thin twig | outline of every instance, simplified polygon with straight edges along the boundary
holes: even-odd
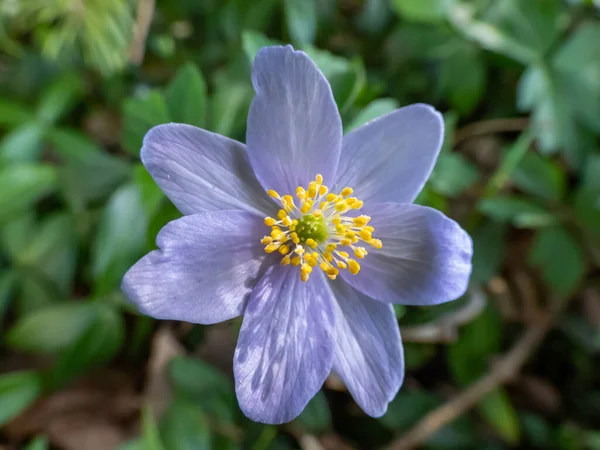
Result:
[[[144,57],[146,41],[149,31],[155,7],[155,0],[138,0],[137,18],[134,25],[132,38],[129,49],[130,59],[131,63],[138,65],[142,63]]]
[[[462,308],[443,315],[435,321],[420,325],[410,326],[405,326],[401,328],[403,341],[408,342],[431,343],[442,343],[454,342],[457,338],[459,327],[470,322],[480,315],[485,308],[486,304],[486,300],[484,294],[479,290],[473,290],[470,294],[468,302]]]
[[[529,122],[529,118],[500,118],[480,121],[469,124],[457,130],[454,139],[454,145],[457,145],[470,138],[483,135],[508,132],[515,132],[524,130],[527,126]]]
[[[530,356],[538,347],[547,333],[552,327],[554,320],[566,305],[568,299],[560,299],[554,303],[552,312],[544,316],[530,326],[507,354],[493,366],[489,373],[443,405],[428,414],[411,429],[390,445],[389,450],[405,450],[414,448],[426,441],[429,437],[473,407],[485,396],[499,386],[511,380],[520,370]]]

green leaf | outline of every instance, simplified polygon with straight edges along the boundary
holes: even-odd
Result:
[[[488,307],[474,320],[462,328],[460,332],[460,339],[448,347],[448,357],[449,367],[453,377],[459,384],[464,385],[472,383],[487,371],[492,357],[500,349],[502,332],[502,323],[498,315],[492,308]]]
[[[303,429],[310,433],[321,433],[327,431],[331,426],[331,415],[329,405],[323,392],[319,391],[309,402],[303,411],[294,421]]]
[[[477,408],[479,412],[494,431],[505,441],[510,444],[518,444],[520,437],[520,427],[516,411],[504,389],[497,388],[485,396],[478,404]]]
[[[248,59],[252,64],[259,50],[264,47],[276,45],[280,45],[283,44],[279,41],[270,39],[261,33],[254,31],[247,30],[242,33],[242,41],[243,49]]]
[[[168,375],[176,390],[184,396],[190,396],[194,398],[200,398],[211,393],[221,393],[231,397],[233,400],[233,389],[231,384],[225,374],[212,366],[198,359],[194,359],[183,357],[176,357],[169,363],[168,370]]]
[[[166,101],[163,95],[157,91],[149,91],[142,96],[130,98],[126,100],[123,107],[124,111],[124,120],[122,138],[121,138],[123,147],[129,152],[137,156],[142,146],[143,137],[153,126],[165,123],[170,122],[170,118]]]
[[[350,67],[348,71],[331,75],[329,78],[335,100],[341,115],[344,115],[354,104],[360,92],[366,83],[366,75],[364,67],[360,60],[355,60],[350,63]]]
[[[543,206],[529,199],[516,196],[506,196],[483,199],[479,202],[478,209],[485,215],[497,221],[503,221],[510,222],[515,226],[521,228],[537,228],[551,225],[557,223],[557,218]]]
[[[165,447],[170,450],[212,450],[209,428],[203,413],[199,407],[188,400],[184,398],[178,397],[172,403],[162,418],[160,424],[161,437]]]
[[[548,159],[536,153],[529,152],[525,155],[512,175],[512,181],[517,187],[526,193],[537,196],[545,200],[556,201],[560,201],[563,197],[566,191],[566,179],[565,174],[561,168]]]
[[[435,408],[439,404],[439,400],[431,393],[424,391],[415,391],[401,390],[395,398],[389,403],[387,413],[378,420],[386,427],[393,430],[404,430],[408,429],[417,423],[419,419]]]
[[[33,120],[33,116],[26,106],[9,101],[5,99],[0,99],[0,125],[2,126],[13,127],[22,125]]]
[[[58,130],[52,130],[48,135],[49,140],[63,163],[60,170],[60,178],[63,192],[75,210],[82,211],[89,202],[105,198],[120,183],[130,174],[130,168],[126,162],[106,152],[94,142],[81,132],[69,129],[62,128]]]
[[[441,62],[440,72],[438,78],[439,87],[445,95],[452,107],[459,111],[463,115],[469,115],[478,105],[486,88],[487,78],[486,65],[481,53],[471,45],[460,45],[455,52],[444,57]]]
[[[94,317],[87,328],[71,346],[62,354],[52,372],[52,381],[56,387],[65,381],[82,373],[92,367],[99,366],[113,358],[121,348],[124,340],[125,325],[119,311],[109,305],[96,301],[95,305]]]
[[[92,248],[92,269],[96,294],[107,293],[119,286],[122,278],[126,271],[144,252],[147,226],[147,219],[139,190],[135,185],[129,184],[118,189],[113,195],[105,206],[99,221],[96,239]]]
[[[224,84],[217,89],[211,98],[211,130],[216,133],[222,134],[226,136],[233,137],[245,124],[248,109],[254,94],[252,88],[248,85],[234,82],[230,84]]]
[[[579,26],[559,50],[552,62],[552,68],[567,81],[564,86],[572,106],[572,113],[584,124],[600,134],[600,48],[596,43],[600,41],[600,25],[592,21],[588,21]]]
[[[208,416],[213,417],[224,423],[233,423],[235,417],[234,412],[238,410],[232,384],[228,378],[221,372],[203,361],[184,357],[176,357],[169,364],[167,371],[168,376],[174,386],[176,394],[197,403]]]
[[[48,450],[48,439],[44,436],[38,436],[31,440],[28,445],[23,449],[25,450]]]
[[[134,167],[134,182],[141,194],[141,197],[144,209],[148,217],[153,216],[157,211],[161,203],[166,198],[164,194],[145,167],[141,164],[139,164]]]
[[[473,241],[473,252],[471,281],[476,282],[485,283],[498,274],[506,252],[506,244],[508,228],[504,223],[489,221],[480,226],[472,235]]]
[[[438,193],[452,198],[460,195],[470,188],[479,178],[479,173],[477,167],[464,158],[461,153],[450,152],[440,154],[429,181],[432,189]]]
[[[96,308],[94,304],[87,302],[73,302],[53,305],[31,312],[16,322],[6,335],[6,343],[11,347],[22,351],[38,353],[55,353],[65,349],[71,345],[81,336],[94,320],[96,315]]]
[[[76,262],[77,244],[73,225],[70,217],[65,214],[55,214],[47,218],[40,226],[36,234],[18,256],[15,261],[19,266],[34,268],[55,284],[60,292],[66,295],[70,290],[75,271]]]
[[[399,104],[395,99],[389,98],[376,99],[370,103],[356,115],[352,121],[345,127],[345,132],[347,133],[371,121],[387,114],[399,108]]]
[[[284,5],[285,19],[287,24],[287,28],[293,42],[300,44],[313,44],[317,30],[317,17],[316,0],[284,0]]]
[[[5,135],[0,142],[0,162],[21,163],[33,161],[38,158],[42,148],[42,142],[44,130],[38,123],[31,122],[24,124]]]
[[[568,230],[559,226],[542,229],[537,234],[532,245],[529,257],[529,263],[540,270],[544,282],[558,295],[567,296],[573,293],[578,287],[585,274],[586,268],[584,252],[579,243]]]
[[[6,312],[8,308],[16,278],[16,274],[10,271],[6,271],[0,274],[0,333],[2,330],[2,323]]]
[[[588,185],[584,185],[576,190],[571,201],[575,215],[580,223],[595,237],[598,243],[600,243],[600,191],[593,187],[588,187]]]
[[[42,390],[42,382],[39,374],[32,371],[21,371],[0,375],[0,426],[7,423],[22,412],[38,398]]]
[[[451,0],[392,0],[392,6],[400,16],[410,21],[430,23],[434,23],[441,22],[445,17],[450,1]]]
[[[30,208],[41,198],[52,192],[56,186],[56,173],[53,167],[40,164],[22,164],[0,168],[0,191],[2,194],[0,197],[0,224],[8,221]]]
[[[174,122],[184,123],[200,127],[205,127],[205,118],[207,98],[206,89],[206,85],[202,74],[193,63],[185,63],[178,71],[175,77],[169,84],[165,92],[165,96],[170,120]]]
[[[158,427],[150,409],[147,405],[142,408],[142,438],[144,450],[164,450],[168,449],[164,445],[161,439]]]
[[[37,111],[37,115],[40,121],[45,124],[55,123],[58,119],[69,111],[81,97],[83,93],[83,78],[75,73],[69,73],[62,76],[43,91]]]

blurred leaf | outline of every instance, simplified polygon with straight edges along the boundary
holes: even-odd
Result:
[[[520,438],[520,427],[516,411],[512,405],[508,396],[503,388],[497,388],[485,396],[478,404],[477,408],[480,413],[493,430],[506,442],[514,445],[518,443]]]
[[[478,168],[463,157],[461,153],[449,152],[447,153],[441,153],[434,168],[429,181],[433,190],[440,194],[450,197],[456,197],[462,194],[474,184],[479,178]]]
[[[559,73],[566,80],[564,87],[567,93],[573,114],[584,124],[600,134],[600,48],[596,43],[600,41],[600,23],[589,21],[579,26],[565,43],[560,48],[552,62],[553,69]]]
[[[538,56],[542,57],[553,44],[560,30],[561,10],[560,0],[539,0],[531,2],[523,2],[519,0],[506,0],[494,4],[490,11],[489,15],[496,24],[516,41],[530,49]]]
[[[92,247],[92,269],[96,294],[106,293],[119,286],[122,278],[126,271],[143,253],[145,246],[147,220],[139,190],[134,184],[128,184],[118,189],[113,195],[105,206],[99,221],[97,235]]]
[[[407,342],[403,344],[404,348],[404,356],[406,369],[411,370],[416,370],[423,367],[424,365],[428,363],[435,357],[436,351],[434,344],[415,344]]]
[[[408,20],[413,21],[433,23],[442,21],[444,19],[450,0],[392,0],[392,7],[396,10],[399,15]]]
[[[2,323],[5,314],[8,308],[16,278],[15,274],[9,271],[5,271],[2,273],[0,273],[0,332],[3,330]]]
[[[572,294],[585,274],[586,268],[584,252],[579,243],[565,228],[558,226],[542,229],[537,233],[529,255],[529,263],[540,270],[543,280],[555,293],[561,296],[567,296]]]
[[[121,140],[123,146],[128,152],[137,156],[141,149],[144,135],[154,126],[165,123],[170,122],[170,118],[166,101],[163,95],[157,91],[150,91],[139,97],[133,97],[126,100],[123,107],[124,117],[123,131]]]
[[[474,282],[486,283],[494,276],[499,273],[506,252],[508,227],[504,223],[500,222],[488,221],[482,225],[472,234],[473,244],[473,252],[471,281]]]
[[[529,441],[538,448],[551,448],[554,438],[552,435],[552,428],[546,421],[539,416],[525,412],[522,417],[522,423],[523,431],[527,436]]]
[[[161,189],[158,186],[150,174],[142,164],[137,164],[134,169],[134,181],[140,193],[144,209],[148,217],[150,217],[156,213],[161,203],[165,196]]]
[[[121,348],[124,340],[125,325],[119,311],[97,300],[94,304],[94,316],[87,328],[71,346],[62,354],[52,372],[52,378],[55,386],[69,379],[82,373],[87,369],[98,366],[112,359]]]
[[[0,168],[0,191],[2,194],[0,197],[0,224],[12,219],[16,216],[34,205],[39,199],[52,192],[56,186],[56,173],[53,167],[40,164],[23,164]]]
[[[33,238],[35,234],[37,226],[35,212],[30,210],[28,213],[23,214],[7,223],[0,228],[0,241],[2,250],[8,259],[13,261],[18,259],[20,254],[23,252]]]
[[[96,308],[94,304],[87,302],[73,302],[54,305],[32,312],[16,322],[6,335],[6,343],[11,347],[23,351],[37,353],[55,353],[68,347],[74,343],[90,325],[96,316]]]
[[[342,74],[351,70],[350,61],[342,57],[333,54],[327,51],[308,46],[302,49],[307,53],[310,58],[316,63],[327,79],[331,82],[334,76],[337,75]]]
[[[512,175],[512,180],[515,185],[523,191],[529,194],[535,195],[545,200],[556,201],[560,201],[563,197],[566,191],[566,178],[564,173],[558,165],[536,153],[529,152],[525,155]]]
[[[481,53],[471,45],[467,46],[466,45],[457,46],[457,50],[453,53],[444,57],[441,62],[441,66],[438,81],[440,88],[447,98],[450,104],[463,115],[469,115],[478,105],[486,88],[487,78],[486,65]]]
[[[77,74],[73,73],[69,73],[62,76],[44,90],[39,102],[37,112],[37,116],[40,121],[45,124],[50,124],[54,123],[62,116],[70,110],[83,94],[83,85],[82,78]]]
[[[38,436],[31,440],[28,445],[23,449],[25,450],[48,450],[48,439],[44,436]]]
[[[329,77],[334,97],[339,110],[342,116],[353,106],[355,101],[366,82],[366,77],[365,70],[362,64],[359,60],[355,60],[350,63],[349,71],[341,73],[335,73]]]
[[[261,48],[274,45],[280,45],[283,43],[268,38],[264,35],[258,32],[247,30],[243,32],[242,37],[243,48],[246,55],[251,64],[254,60],[256,55]]]
[[[76,210],[82,210],[88,202],[104,198],[121,182],[130,174],[130,169],[126,162],[113,156],[106,152],[88,137],[79,131],[62,128],[58,130],[53,130],[49,133],[48,137],[63,163],[60,170],[60,177],[64,194]]]
[[[590,232],[594,235],[598,242],[600,242],[600,191],[593,188],[594,187],[589,188],[585,185],[579,188],[574,192],[572,200],[572,205],[576,216],[579,222]]]
[[[392,13],[391,6],[387,0],[366,0],[360,15],[356,18],[356,23],[359,29],[360,30],[369,34],[377,35],[384,29],[391,19]]]
[[[448,360],[450,370],[454,379],[461,385],[468,385],[476,380],[488,370],[490,361],[494,354],[500,350],[502,331],[502,322],[494,309],[488,307],[474,320],[460,330],[460,339],[448,347]]]
[[[302,429],[310,433],[322,433],[328,430],[331,426],[331,415],[329,405],[323,392],[319,391],[309,402],[305,408],[295,421]]]
[[[169,112],[169,119],[174,122],[184,123],[200,127],[205,126],[205,113],[207,100],[206,89],[206,85],[202,74],[193,63],[185,63],[178,71],[175,77],[166,88],[165,95],[167,105]]]
[[[150,409],[148,405],[142,408],[142,434],[143,446],[145,450],[167,450],[161,439],[158,427]]]
[[[233,399],[233,387],[225,374],[212,366],[198,359],[194,359],[183,357],[176,357],[169,363],[168,370],[169,377],[177,391],[183,396],[189,396],[199,398],[212,393],[225,394],[226,397]]]
[[[515,226],[521,228],[537,228],[551,225],[557,223],[557,218],[549,211],[544,207],[530,199],[516,196],[506,196],[502,197],[485,198],[480,201],[477,208],[485,215],[497,221],[503,221],[510,222]]]
[[[249,85],[238,83],[234,83],[229,85],[222,85],[216,90],[211,98],[211,131],[230,137],[234,137],[236,132],[245,124],[247,112],[254,93],[252,89]]]
[[[0,163],[5,162],[29,162],[38,159],[40,153],[42,148],[42,141],[44,130],[38,123],[30,122],[22,125],[5,135],[0,142]]]
[[[168,376],[174,387],[176,394],[198,404],[207,415],[225,423],[234,423],[234,411],[238,410],[236,399],[231,382],[223,373],[201,360],[181,357],[177,357],[170,361],[167,371]]]
[[[0,126],[15,127],[26,123],[32,121],[33,116],[27,107],[18,103],[12,102],[6,99],[0,99]]]
[[[64,296],[60,295],[55,284],[44,277],[40,277],[33,271],[25,269],[16,271],[18,276],[17,285],[17,291],[15,309],[18,316],[23,317],[37,311],[64,300]]]
[[[520,40],[496,24],[478,18],[476,5],[472,2],[454,1],[449,7],[449,12],[448,16],[456,31],[479,44],[482,48],[501,53],[522,63],[527,64],[537,59],[538,53]],[[511,0],[511,6],[515,1]]]
[[[413,426],[424,416],[439,404],[439,400],[431,393],[424,391],[415,391],[401,390],[395,398],[389,403],[387,413],[378,420],[388,428],[394,430],[406,430]]]
[[[20,265],[34,267],[48,279],[55,283],[62,293],[67,294],[70,290],[70,286],[73,279],[76,265],[76,238],[70,217],[65,214],[56,214],[47,218],[40,226],[35,236],[15,261]]]
[[[381,98],[369,103],[364,109],[360,110],[356,116],[349,122],[344,131],[347,133],[373,120],[383,116],[399,108],[399,104],[395,99],[389,98]]]
[[[177,397],[171,404],[169,408],[161,419],[160,426],[162,440],[166,449],[173,450],[212,450],[209,428],[202,411],[195,405],[185,398]]]
[[[293,42],[300,44],[312,44],[315,38],[317,30],[317,19],[316,0],[284,0],[284,5],[285,19],[287,24],[287,28]]]
[[[12,419],[17,416],[36,400],[41,393],[42,387],[41,378],[38,373],[31,371],[22,371],[20,372],[15,372],[0,375],[0,426],[6,424]]]

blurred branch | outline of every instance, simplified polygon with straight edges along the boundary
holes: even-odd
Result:
[[[421,325],[402,327],[402,339],[406,342],[433,343],[446,342],[454,342],[457,338],[457,332],[459,327],[470,322],[480,315],[485,308],[486,304],[484,293],[477,289],[470,292],[469,301],[461,308],[443,315],[435,321]]]
[[[483,135],[508,132],[518,132],[523,130],[528,126],[529,120],[528,118],[502,118],[498,119],[485,120],[472,123],[458,129],[455,134],[454,145],[458,145],[464,141],[474,137]]]
[[[155,0],[138,0],[137,17],[134,26],[132,40],[130,46],[130,61],[134,64],[138,65],[142,63],[144,57],[146,41],[148,35],[154,12],[155,4]]]
[[[499,386],[506,383],[519,373],[522,367],[530,356],[536,350],[552,327],[555,319],[566,306],[568,298],[561,298],[555,300],[550,312],[545,314],[536,321],[530,325],[508,353],[495,363],[489,373],[440,407],[429,413],[410,430],[392,443],[388,450],[404,450],[414,448],[421,444],[447,424],[453,421],[476,405],[482,398]]]

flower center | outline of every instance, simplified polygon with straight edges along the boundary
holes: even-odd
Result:
[[[345,187],[339,194],[331,193],[323,183],[323,178],[319,173],[314,180],[310,182],[307,188],[300,186],[296,189],[297,204],[292,195],[280,196],[275,190],[269,190],[268,194],[281,203],[282,209],[278,210],[277,218],[266,217],[264,223],[271,228],[271,233],[261,240],[267,253],[279,252],[283,257],[280,264],[299,266],[302,281],[307,281],[314,267],[319,267],[330,279],[335,280],[340,270],[347,269],[355,276],[360,270],[360,264],[349,255],[361,260],[369,253],[361,244],[366,243],[376,248],[382,248],[382,242],[372,237],[375,228],[368,225],[371,218],[365,215],[346,215],[362,208],[363,202],[352,196],[353,188]]]

